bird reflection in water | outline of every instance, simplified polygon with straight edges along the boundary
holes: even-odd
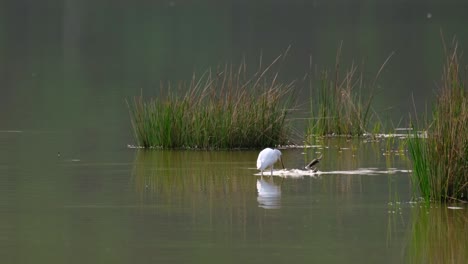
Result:
[[[280,202],[281,200],[281,186],[274,183],[273,176],[266,179],[262,177],[259,179],[257,179],[257,189],[258,195],[257,199],[259,206],[265,209],[279,209],[281,206]]]

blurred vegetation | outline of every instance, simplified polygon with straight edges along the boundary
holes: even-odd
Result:
[[[134,99],[133,104],[129,104],[131,119],[137,144],[146,148],[152,147],[163,148],[218,149],[247,148],[260,148],[279,145],[287,143],[289,132],[287,117],[294,102],[293,88],[294,82],[285,84],[278,81],[278,72],[271,74],[272,69],[283,55],[281,55],[263,69],[260,64],[259,70],[250,76],[247,71],[247,66],[244,62],[237,68],[226,65],[215,73],[210,70],[198,78],[194,75],[189,84],[182,83],[172,92],[174,88],[170,85],[160,89],[169,91],[167,95],[146,101],[141,96]]]
[[[446,60],[443,68],[442,79],[432,114],[424,123],[417,123],[418,130],[427,130],[427,137],[416,133],[409,143],[409,147],[413,163],[413,181],[423,197],[428,201],[433,200],[468,200],[468,106],[466,74],[463,69],[458,43],[454,40],[451,47],[446,48]]]
[[[374,95],[375,83],[377,79],[393,53],[387,58],[378,71],[373,81],[368,83],[367,78],[363,72],[358,72],[358,66],[353,64],[342,73],[342,65],[340,60],[342,51],[342,44],[337,50],[335,66],[333,73],[327,70],[322,71],[319,77],[319,85],[314,85],[313,75],[309,74],[312,97],[310,101],[311,117],[307,131],[308,136],[344,135],[355,136],[361,136],[365,133],[369,132],[369,125],[375,128],[376,126],[380,127],[380,121],[373,111],[372,106]],[[368,96],[364,97],[365,93]]]

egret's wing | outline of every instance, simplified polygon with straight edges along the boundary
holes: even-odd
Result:
[[[264,161],[266,153],[267,153],[268,149],[265,149],[261,151],[258,156],[257,161],[257,169],[259,169],[260,170]]]
[[[274,157],[274,150],[270,148],[266,148],[260,152],[257,161],[257,169],[262,170],[263,170],[272,165],[276,160]]]
[[[257,164],[256,162],[257,166],[257,169],[260,169],[262,165],[262,160],[260,154],[257,160]]]

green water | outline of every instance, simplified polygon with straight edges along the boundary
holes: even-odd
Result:
[[[319,167],[323,174],[332,170],[336,173],[299,177],[261,177],[256,175],[255,162],[258,151],[148,151],[125,148],[77,152],[60,151],[60,157],[54,143],[59,133],[24,132],[0,132],[0,210],[0,250],[3,263],[236,263],[283,263],[287,261],[339,263],[348,262],[373,263],[426,262],[429,252],[440,259],[455,255],[459,261],[465,258],[468,241],[463,234],[466,229],[467,210],[447,210],[445,205],[428,209],[409,202],[412,195],[408,173],[401,172],[392,174],[366,173],[349,174],[361,169],[369,169],[376,172],[387,172],[393,169],[407,169],[407,159],[404,153],[384,155],[384,145],[359,140],[350,142],[336,140],[320,142],[320,148],[282,150],[286,169],[299,169],[319,151],[325,155]],[[264,197],[257,190],[257,182],[274,186],[275,191]],[[19,152],[20,142],[31,143],[29,151]],[[447,237],[455,247],[439,247]]]
[[[408,112],[413,110],[413,95],[417,110],[422,112],[433,97],[442,64],[441,28],[449,40],[455,33],[463,46],[466,42],[467,3],[460,1],[266,1],[204,1],[197,3],[174,1],[0,1],[0,263],[299,263],[463,263],[467,258],[467,207],[457,210],[441,205],[426,208],[417,203],[409,203],[413,194],[408,173],[399,171],[409,169],[407,155],[385,154],[386,144],[338,141],[318,142],[323,148],[282,150],[287,169],[299,169],[321,152],[324,156],[319,168],[324,174],[317,176],[259,178],[254,166],[259,151],[144,151],[126,147],[134,143],[125,99],[138,95],[158,96],[160,82],[190,79],[193,73],[246,58],[247,65],[257,70],[260,53],[266,64],[291,45],[288,57],[282,64],[278,81],[297,80],[298,108],[293,114],[296,142],[302,141],[304,122],[294,118],[307,116],[309,88],[301,79],[309,69],[310,54],[313,70],[334,67],[336,49],[343,40],[343,65],[364,63],[364,72],[371,80],[390,52],[396,52],[378,80],[374,107],[384,121],[391,120],[395,127],[407,125]],[[267,195],[258,192],[258,183],[271,189]]]

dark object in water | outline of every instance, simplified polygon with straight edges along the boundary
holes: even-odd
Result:
[[[319,163],[323,156],[324,155],[319,155],[321,156],[317,158],[312,160],[310,163],[305,166],[305,169],[310,170],[314,171],[312,172],[316,172],[319,170],[313,166],[315,166],[315,165]]]

